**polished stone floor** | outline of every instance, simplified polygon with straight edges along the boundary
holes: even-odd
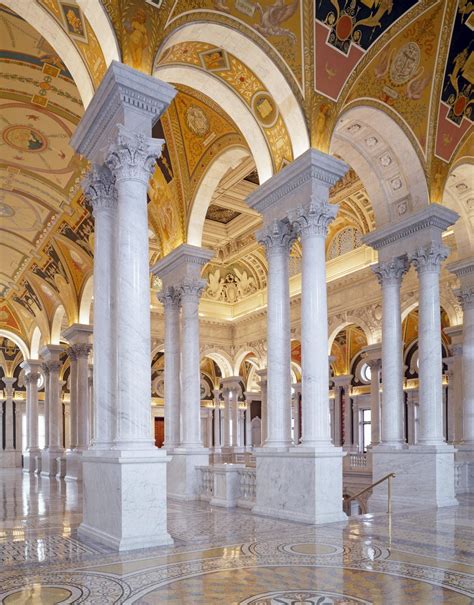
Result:
[[[474,498],[463,497],[458,507],[404,514],[366,516],[350,519],[347,523],[316,527],[256,517],[245,511],[215,509],[199,502],[169,503],[169,530],[175,541],[175,546],[115,554],[91,543],[77,540],[76,530],[81,518],[81,499],[80,484],[35,477],[13,470],[0,470],[0,602],[9,605],[64,603],[125,604],[247,605],[416,604],[474,604]]]

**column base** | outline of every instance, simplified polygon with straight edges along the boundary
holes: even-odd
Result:
[[[340,448],[334,447],[322,450],[300,446],[283,452],[279,449],[273,450],[267,447],[255,449],[257,467],[256,476],[256,504],[251,511],[255,514],[289,520],[293,520],[311,524],[322,524],[346,521],[347,517],[343,510],[343,472],[342,463],[344,454]]]
[[[41,476],[55,477],[58,471],[57,458],[64,454],[64,450],[59,448],[53,449],[48,448],[43,450],[41,454]]]
[[[169,458],[163,450],[155,449],[137,451],[95,450],[83,451],[82,457],[83,477],[83,520],[78,529],[79,536],[105,545],[117,551],[131,550],[173,544],[173,541],[167,530],[166,477]]]
[[[456,494],[470,494],[474,493],[474,443],[463,443],[456,446],[455,463],[455,488]]]
[[[15,468],[17,465],[17,452],[14,450],[2,450],[0,453],[0,468]]]
[[[449,445],[414,445],[402,449],[388,448],[382,444],[373,448],[372,453],[373,483],[390,473],[395,473],[396,477],[392,481],[392,510],[396,512],[408,510],[418,510],[436,507],[456,506],[458,503],[455,497],[454,484],[454,459],[455,449]],[[368,500],[368,512],[387,512],[387,502],[388,486],[386,481],[374,489]]]
[[[82,450],[71,450],[66,452],[66,470],[65,481],[82,481],[83,477],[82,468]]]
[[[175,448],[173,451],[171,461],[169,465],[168,474],[167,493],[170,498],[183,501],[199,499],[199,478],[196,469],[197,466],[207,466],[209,463],[209,450],[205,448]]]
[[[37,460],[36,459],[41,456],[41,451],[38,447],[37,449],[30,449],[25,452],[23,456],[23,472],[35,473],[36,469]]]

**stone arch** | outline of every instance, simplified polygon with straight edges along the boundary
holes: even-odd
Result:
[[[29,350],[27,345],[23,339],[13,332],[7,329],[0,328],[0,337],[8,338],[17,345],[21,353],[25,361],[30,358]]]
[[[91,275],[85,282],[82,289],[82,293],[80,298],[79,315],[79,323],[84,324],[89,324],[92,322],[91,313],[93,297],[93,276]]]
[[[250,353],[254,355],[258,361],[259,368],[260,370],[261,362],[259,355],[254,349],[248,347],[244,347],[239,350],[234,357],[233,374],[231,375],[238,376],[239,374],[241,365],[247,355]]]
[[[61,335],[61,331],[63,320],[66,315],[66,311],[63,305],[59,304],[56,309],[54,313],[52,322],[51,327],[51,339],[50,337],[51,344],[60,344]]]
[[[359,318],[352,318],[348,317],[346,320],[340,323],[334,328],[330,332],[328,340],[328,355],[330,355],[334,341],[337,335],[343,330],[350,325],[354,325],[358,327],[363,331],[365,336],[367,340],[368,345],[374,344],[375,340],[374,340],[371,328],[364,321]]]
[[[93,28],[108,67],[113,60],[121,61],[120,50],[119,44],[113,27],[109,19],[107,12],[102,3],[95,0],[76,0],[90,24]]]
[[[248,157],[248,152],[244,148],[238,147],[233,147],[225,150],[219,155],[214,160],[208,167],[199,184],[191,206],[187,229],[187,243],[201,247],[204,224],[207,211],[213,195],[220,181],[229,169],[236,167],[244,158]]]
[[[37,325],[33,331],[31,339],[31,359],[39,359],[39,353],[41,342],[42,334],[40,329]]]
[[[361,105],[353,105],[343,110],[338,119],[331,137],[330,151],[343,159],[356,171],[369,195],[373,207],[377,229],[410,214],[420,210],[429,204],[429,192],[422,164],[412,143],[399,125],[385,111],[371,106]]]
[[[231,361],[229,357],[226,352],[218,349],[214,349],[210,350],[205,350],[201,356],[202,358],[207,357],[215,362],[219,368],[221,372],[223,378],[227,377],[232,376],[232,366]]]
[[[40,33],[43,37],[54,49],[64,63],[71,74],[81,96],[82,102],[85,108],[89,104],[94,94],[94,87],[87,68],[79,52],[69,37],[59,24],[55,20],[39,3],[28,0],[3,0],[3,3],[22,18]]]
[[[309,148],[310,142],[307,126],[301,106],[283,74],[260,46],[241,33],[227,26],[214,23],[191,22],[173,31],[164,41],[157,54],[157,59],[166,50],[176,44],[184,42],[203,42],[217,46],[232,54],[251,69],[266,87],[277,105],[288,130],[293,150],[293,157],[296,158]],[[265,180],[262,174],[260,183]]]
[[[189,65],[183,66],[177,65],[169,66],[165,65],[155,67],[154,76],[166,82],[173,84],[181,84],[204,92],[224,110],[237,126],[248,144],[255,162],[260,181],[263,182],[272,176],[273,172],[271,155],[264,136],[254,116],[237,94],[222,82],[208,73]]]
[[[464,159],[451,168],[447,178],[443,194],[442,203],[459,214],[461,218],[454,224],[453,229],[460,258],[466,258],[474,255],[474,184],[473,179],[474,165],[474,159],[471,161]]]

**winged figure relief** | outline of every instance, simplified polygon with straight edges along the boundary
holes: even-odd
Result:
[[[245,270],[241,271],[237,268],[233,268],[237,278],[237,285],[238,291],[240,296],[245,296],[252,292],[256,289],[254,277],[250,276],[250,278]]]
[[[284,0],[275,0],[274,4],[268,7],[262,8],[260,3],[256,2],[256,9],[260,14],[260,22],[255,24],[254,27],[258,32],[265,36],[280,36],[289,38],[294,44],[296,41],[296,34],[287,29],[280,26],[291,17],[298,10],[299,0],[293,0],[287,5]]]
[[[208,288],[208,293],[212,298],[219,299],[222,293],[224,286],[224,280],[220,276],[220,269],[218,269],[213,273],[209,273],[208,276],[209,283]]]

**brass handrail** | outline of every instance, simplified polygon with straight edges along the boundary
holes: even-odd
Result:
[[[387,480],[388,480],[388,509],[386,513],[391,514],[392,510],[391,501],[391,479],[396,477],[395,473],[390,473],[385,476],[376,482],[366,488],[357,494],[353,496],[347,497],[344,498],[346,503],[348,503],[356,499],[363,494],[378,485]]]

